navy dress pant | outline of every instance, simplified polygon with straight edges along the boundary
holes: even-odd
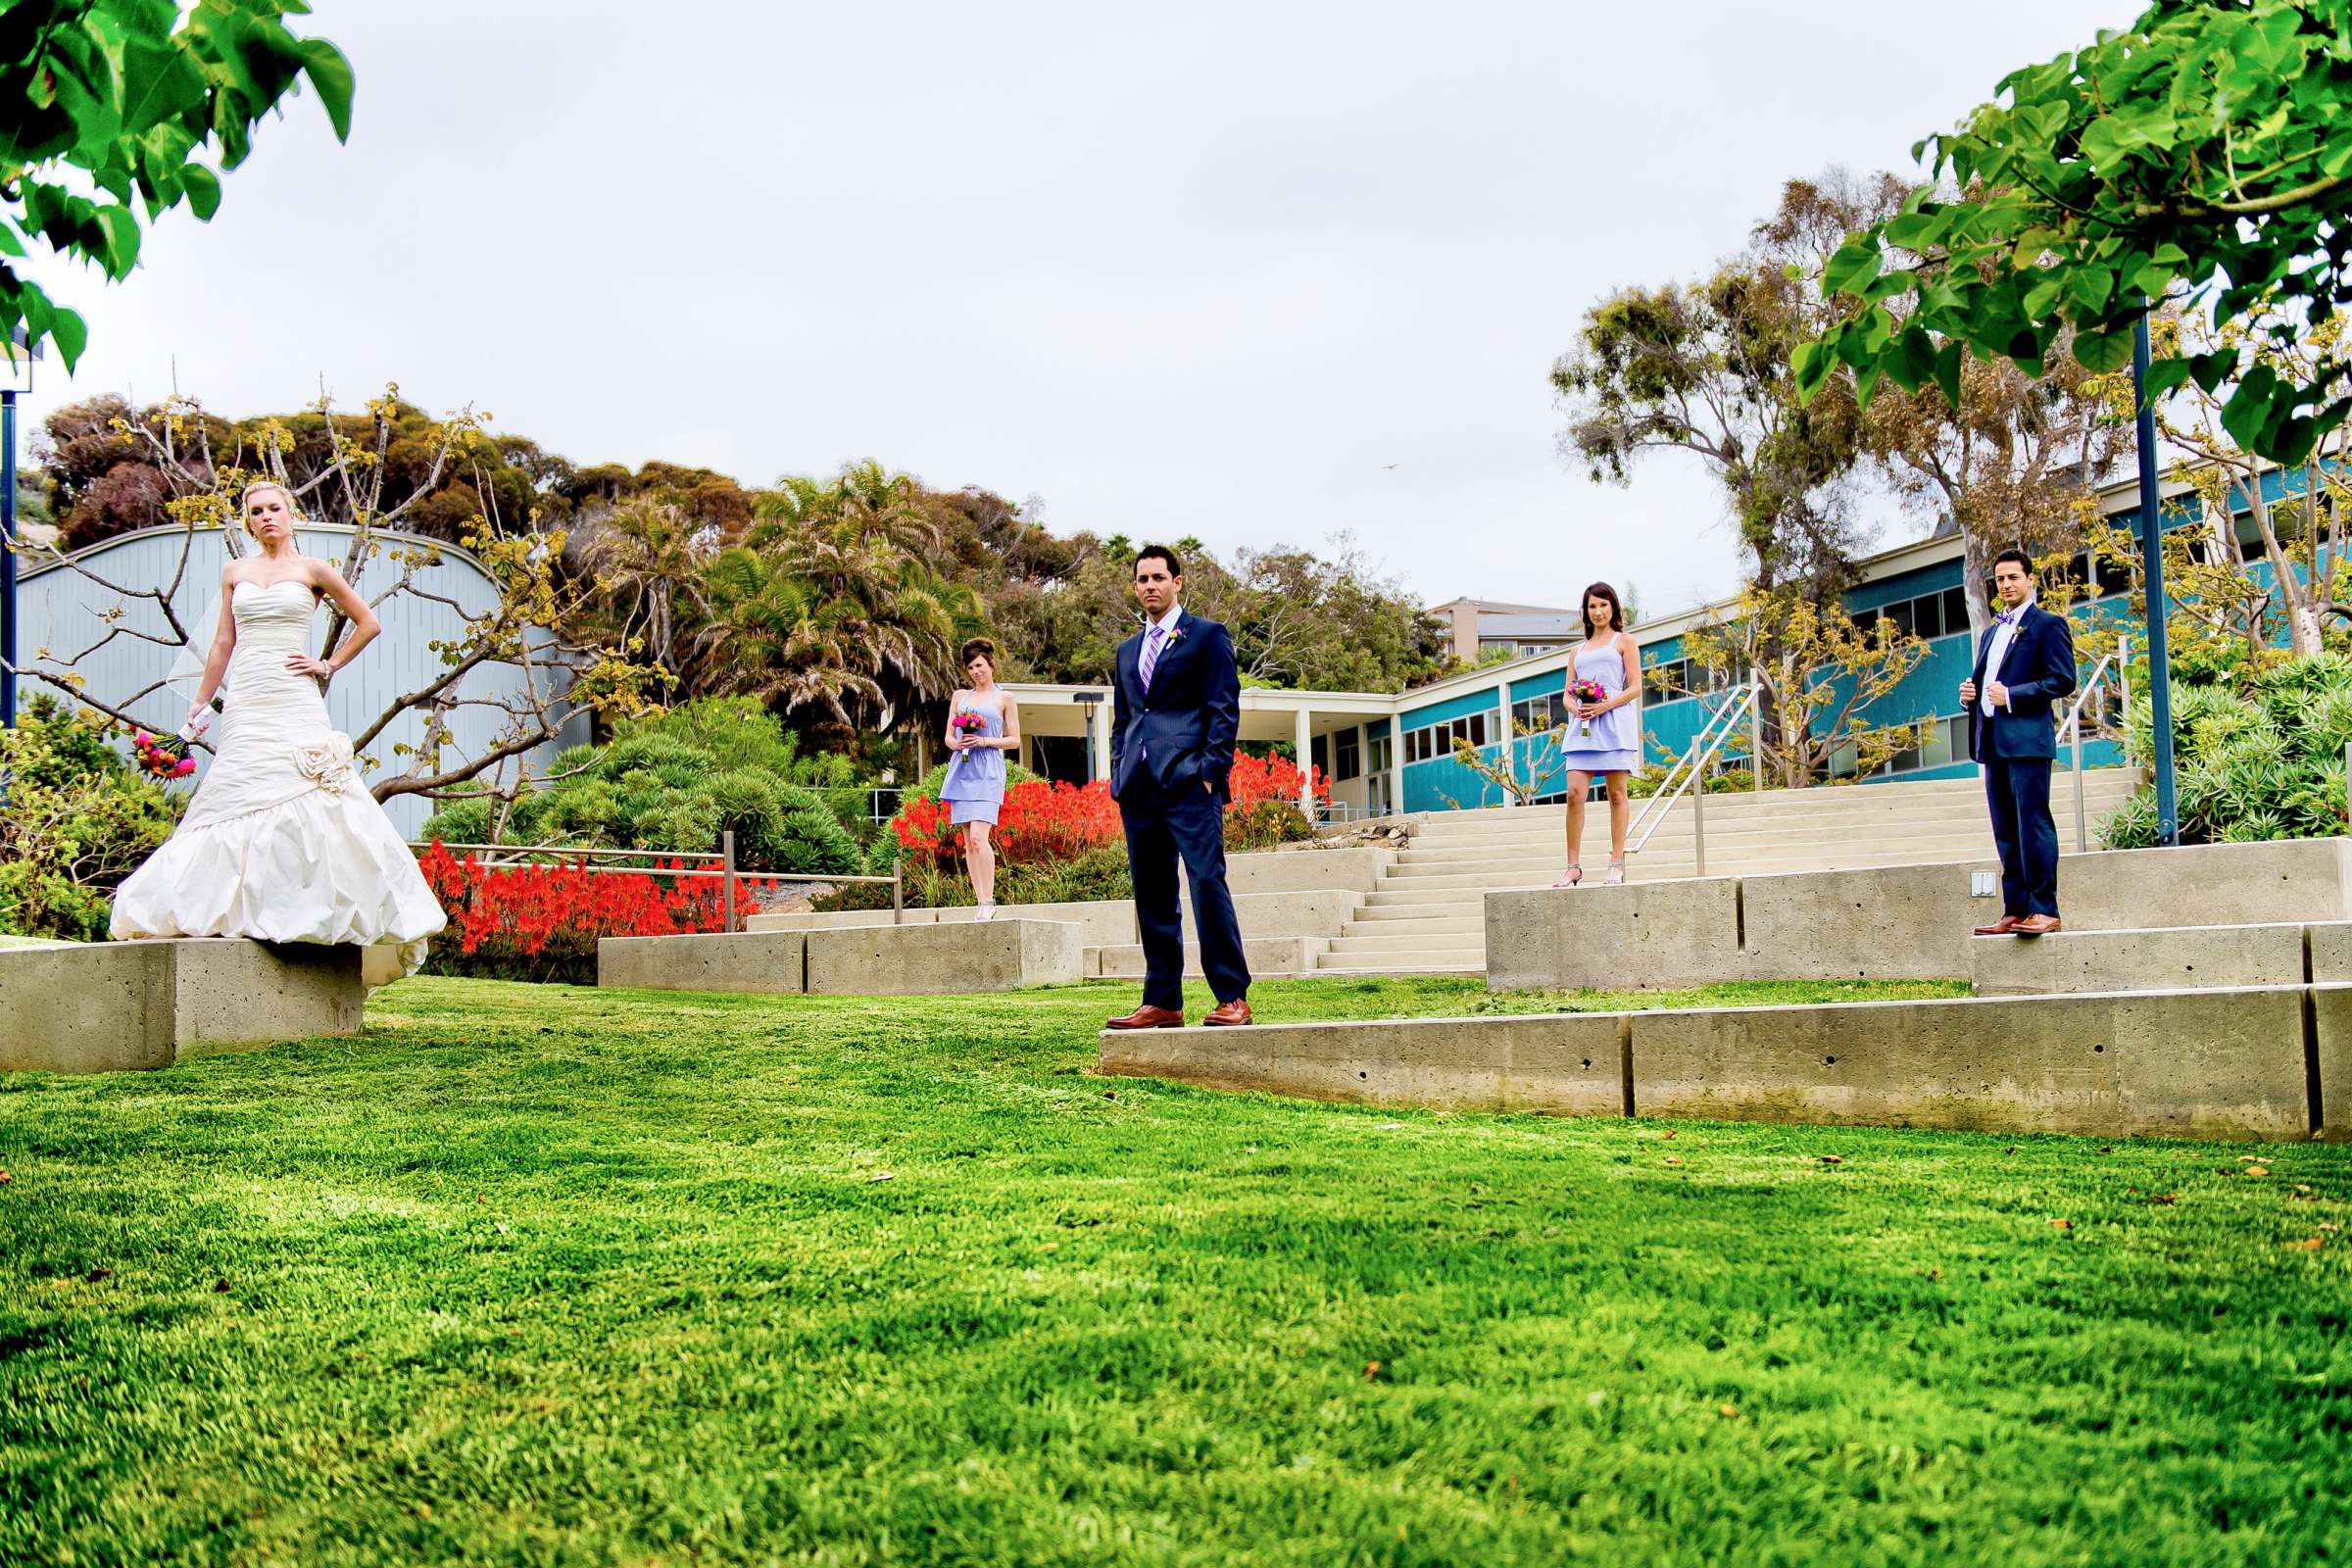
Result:
[[[2052,759],[2043,758],[2007,759],[1996,756],[1985,759],[1983,766],[1991,825],[2002,868],[2003,913],[2015,916],[2058,913],[2057,895],[2059,841],[2049,804]]]
[[[1179,861],[1189,876],[1203,971],[1219,1003],[1245,998],[1250,982],[1240,931],[1226,878],[1222,805],[1200,781],[1165,792],[1143,777],[1119,799],[1147,972],[1143,1001],[1149,1006],[1181,1010],[1184,953],[1178,875]]]

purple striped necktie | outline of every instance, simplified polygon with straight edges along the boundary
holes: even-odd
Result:
[[[1148,693],[1160,654],[1166,628],[1156,623],[1151,627],[1146,644],[1139,662],[1139,677],[1144,690]]]

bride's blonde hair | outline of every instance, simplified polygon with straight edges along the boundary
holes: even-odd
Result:
[[[249,515],[249,509],[253,497],[259,493],[274,491],[284,502],[292,523],[298,525],[302,519],[292,493],[284,484],[274,480],[263,479],[248,484],[241,493],[238,505],[239,525],[250,537],[254,537]],[[287,544],[292,553],[300,555],[299,535],[290,526]]]
[[[299,516],[294,497],[288,488],[278,481],[263,479],[248,484],[241,493],[238,505],[240,523],[244,520],[253,497],[259,492],[273,491],[280,495],[289,513]]]

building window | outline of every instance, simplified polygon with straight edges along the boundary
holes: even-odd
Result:
[[[1451,756],[1456,739],[1467,740],[1474,748],[1488,745],[1488,714],[1482,711],[1462,717],[1410,730],[1404,734],[1406,762],[1424,761]]]
[[[1390,768],[1391,738],[1385,735],[1370,738],[1365,745],[1368,771],[1375,776],[1385,776]]]
[[[1565,723],[1568,717],[1567,699],[1564,691],[1520,700],[1511,706],[1515,733],[1522,734],[1549,731]]]
[[[1346,782],[1361,775],[1361,749],[1358,729],[1351,727],[1338,732],[1335,745],[1335,764],[1332,772],[1335,781]]]
[[[1671,701],[1720,692],[1728,688],[1730,682],[1725,673],[1711,669],[1689,657],[1643,666],[1644,690],[1655,694],[1660,701]]]

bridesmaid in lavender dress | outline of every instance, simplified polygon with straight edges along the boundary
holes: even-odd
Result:
[[[1622,607],[1615,589],[1603,581],[1586,589],[1583,612],[1585,640],[1575,649],[1569,686],[1592,680],[1607,694],[1599,702],[1569,701],[1571,719],[1561,743],[1566,769],[1566,873],[1554,887],[1571,887],[1582,881],[1581,844],[1592,776],[1603,776],[1610,809],[1611,860],[1604,881],[1613,886],[1625,881],[1624,855],[1630,816],[1629,774],[1640,763],[1640,719],[1634,708],[1642,689],[1638,650],[1624,628]]]
[[[982,921],[994,918],[995,858],[991,840],[1005,788],[1005,754],[1019,748],[1017,711],[994,682],[995,644],[986,638],[968,640],[961,649],[972,686],[954,693],[945,742],[953,756],[941,787],[941,800],[950,806],[952,823],[964,827],[966,858]]]

